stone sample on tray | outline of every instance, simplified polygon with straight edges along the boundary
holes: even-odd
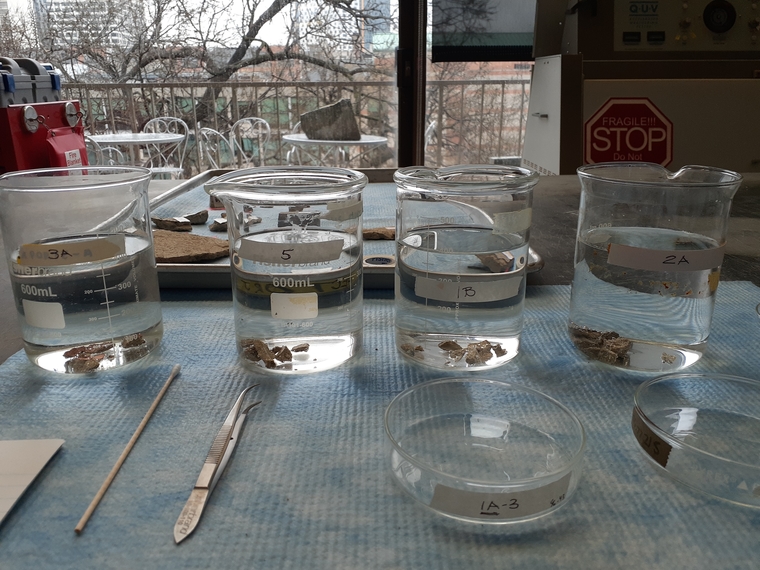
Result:
[[[209,211],[205,209],[192,214],[187,214],[182,217],[186,218],[192,225],[196,225],[205,224],[209,217]]]
[[[181,217],[167,218],[151,217],[151,220],[157,228],[174,232],[188,232],[192,231],[192,227],[191,222],[187,218]]]
[[[209,226],[209,230],[213,232],[226,232],[228,227],[227,218],[215,218]]]
[[[350,99],[343,99],[337,103],[305,113],[300,116],[302,132],[310,139],[325,140],[341,140],[352,141],[361,139],[361,135],[356,121]]]
[[[229,255],[229,246],[228,241],[213,237],[190,234],[182,234],[165,230],[158,229],[153,231],[156,262],[161,263],[191,263],[218,259]]]

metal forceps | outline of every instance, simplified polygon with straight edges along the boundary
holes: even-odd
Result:
[[[211,494],[222,474],[235,448],[240,430],[249,411],[262,402],[258,400],[241,411],[243,400],[248,392],[259,384],[245,388],[238,397],[215,438],[193,489],[174,527],[174,539],[177,544],[189,536],[195,529]]]

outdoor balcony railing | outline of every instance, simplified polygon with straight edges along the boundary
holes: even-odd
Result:
[[[259,156],[259,163],[270,165],[286,164],[289,145],[282,141],[282,136],[293,132],[303,113],[346,98],[352,100],[361,133],[388,137],[387,145],[362,154],[359,163],[351,163],[351,167],[372,168],[392,168],[396,166],[397,117],[397,94],[393,81],[369,81],[365,82],[265,82],[102,84],[64,84],[62,97],[80,101],[86,131],[92,134],[113,131],[139,132],[149,119],[161,116],[181,117],[189,126],[192,132],[185,171],[189,175],[211,168],[194,143],[194,132],[202,126],[224,132],[240,118],[253,116],[265,119],[271,127],[271,137]],[[488,163],[498,157],[521,156],[529,100],[529,79],[518,78],[493,80],[429,81],[427,87],[426,165],[443,166],[467,163]]]

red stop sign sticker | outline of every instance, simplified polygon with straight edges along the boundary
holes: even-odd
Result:
[[[584,163],[591,164],[604,162],[637,161],[649,162],[667,166],[672,161],[673,139],[673,124],[648,98],[611,98],[585,123],[584,134]]]

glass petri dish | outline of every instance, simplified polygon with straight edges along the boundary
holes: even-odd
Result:
[[[447,378],[418,384],[397,395],[387,407],[384,419],[388,445],[388,459],[393,479],[417,502],[438,514],[463,522],[493,525],[506,525],[535,519],[550,514],[566,504],[575,490],[581,477],[586,438],[584,429],[575,415],[561,403],[532,389],[494,380]]]
[[[681,374],[660,375],[641,384],[635,392],[632,425],[634,434],[647,458],[658,471],[691,488],[736,504],[760,508],[760,381],[735,376],[718,374]]]

